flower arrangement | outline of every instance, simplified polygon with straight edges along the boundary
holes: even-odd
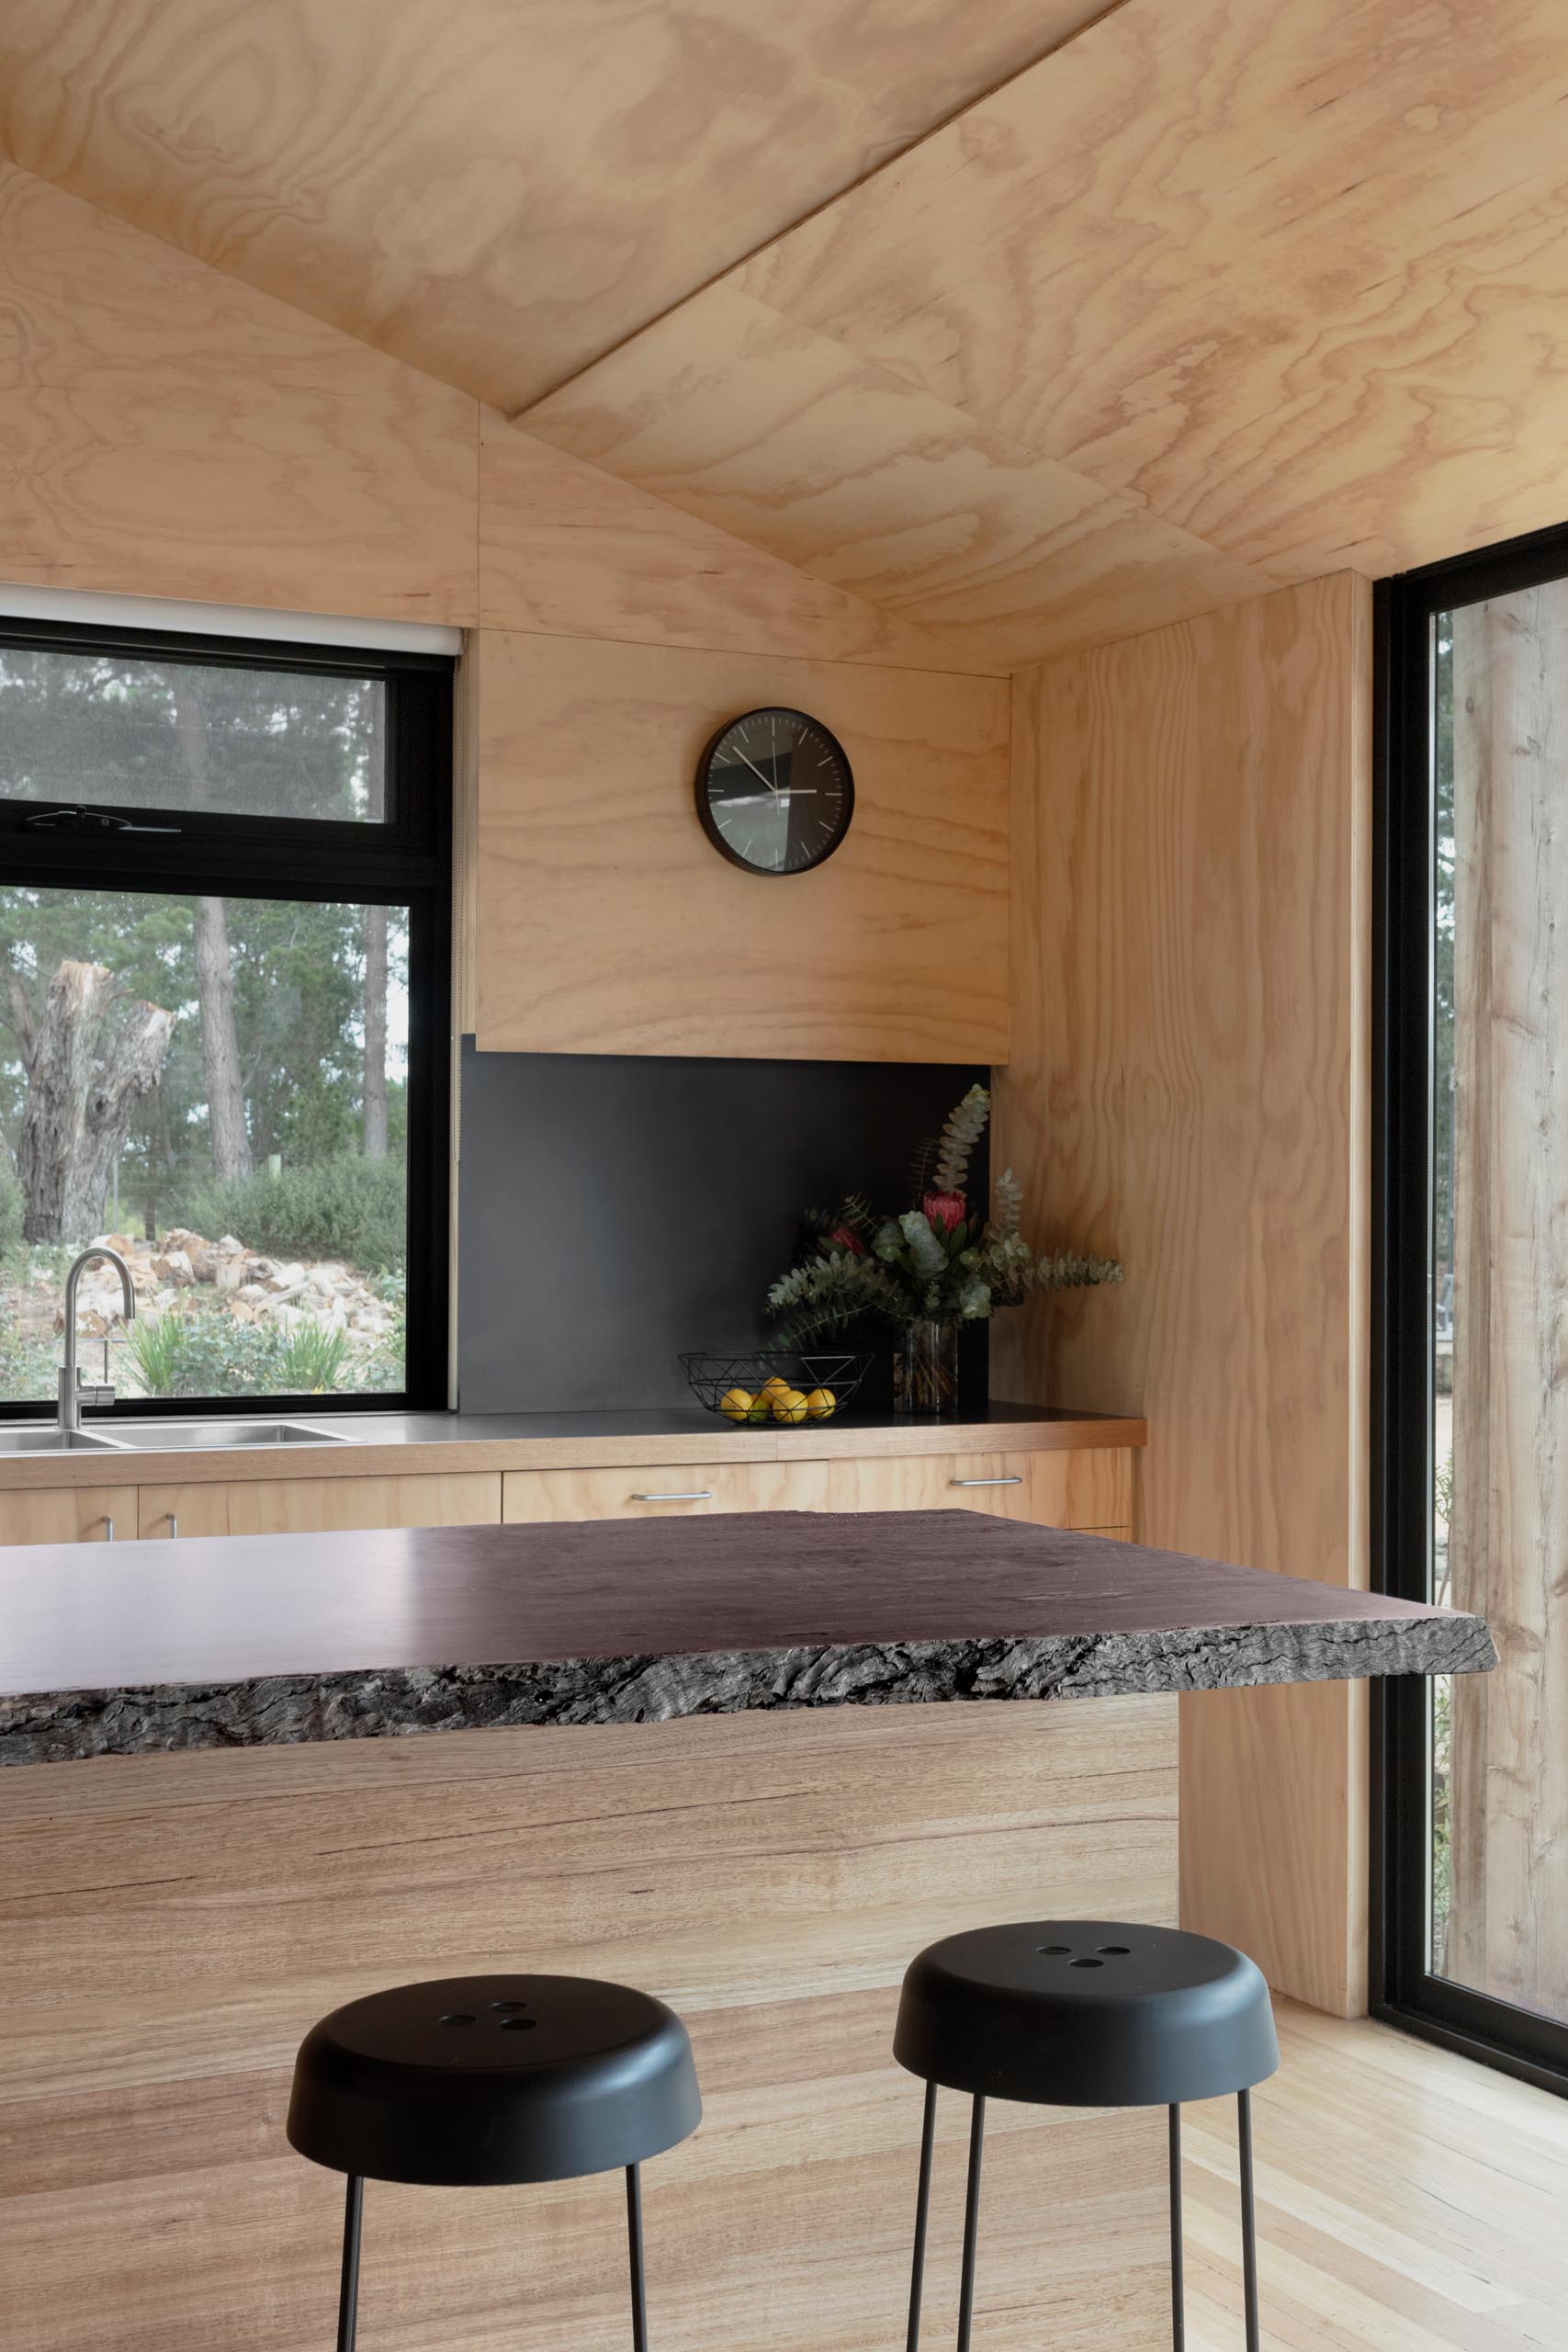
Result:
[[[1037,1254],[1021,1233],[1021,1191],[1010,1168],[997,1177],[990,1217],[971,1209],[965,1189],[971,1159],[990,1117],[990,1093],[976,1084],[949,1115],[939,1141],[925,1148],[915,1171],[916,1205],[895,1215],[878,1215],[863,1196],[852,1195],[832,1213],[812,1212],[806,1221],[807,1250],[769,1290],[768,1304],[790,1346],[807,1346],[873,1313],[906,1329],[927,1323],[956,1329],[961,1322],[988,1317],[999,1307],[1020,1304],[1030,1293],[1086,1287],[1123,1279],[1120,1263],[1072,1251]]]

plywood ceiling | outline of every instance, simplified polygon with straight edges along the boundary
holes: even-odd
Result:
[[[1568,516],[1568,4],[1519,0],[1483,15],[1463,0],[1132,0],[1100,17],[1084,0],[0,0],[0,146],[31,169],[521,417],[527,430],[992,661],[1019,665],[1347,566],[1380,574]]]
[[[1106,0],[0,0],[0,150],[30,170],[433,374],[510,409],[541,394],[1078,28]]]

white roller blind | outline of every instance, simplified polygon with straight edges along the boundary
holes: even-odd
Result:
[[[461,650],[462,631],[435,624],[288,612],[19,585],[0,585],[0,619],[32,619],[124,628],[176,630],[196,634],[289,641],[343,648],[456,656]]]

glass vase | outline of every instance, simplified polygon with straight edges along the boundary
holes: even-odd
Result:
[[[955,1319],[931,1317],[912,1319],[903,1327],[894,1357],[894,1405],[896,1413],[914,1417],[957,1418],[959,1411],[959,1325]]]

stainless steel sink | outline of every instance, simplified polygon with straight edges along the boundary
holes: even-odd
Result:
[[[117,1425],[113,1444],[137,1452],[224,1450],[272,1446],[314,1446],[353,1442],[344,1433],[300,1422],[239,1419]]]
[[[100,1451],[123,1452],[130,1450],[122,1441],[85,1431],[68,1432],[48,1425],[21,1428],[0,1429],[0,1455],[52,1454],[76,1451]]]

